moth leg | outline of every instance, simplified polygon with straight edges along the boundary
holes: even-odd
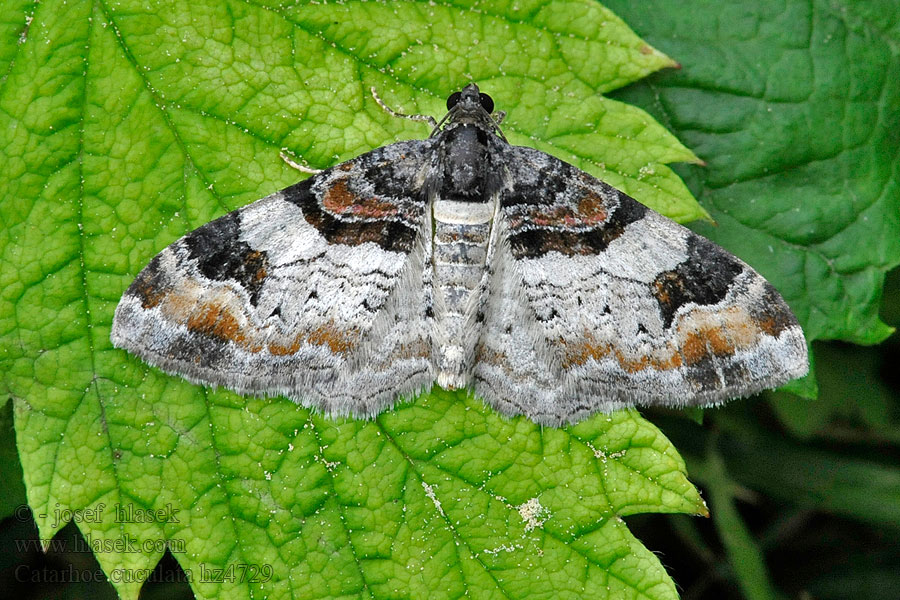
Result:
[[[377,104],[386,112],[393,117],[402,118],[429,123],[432,128],[436,128],[438,124],[435,118],[429,115],[417,114],[409,115],[397,112],[391,108],[381,99],[377,93],[376,89],[373,85],[370,89],[372,95]]]
[[[287,149],[282,149],[278,155],[291,167],[303,173],[310,174],[317,174],[322,172],[324,170],[311,168],[303,165],[295,161],[288,153]]]
[[[505,111],[500,110],[493,114],[493,118],[496,124],[499,125],[501,124],[507,115],[506,111]]]

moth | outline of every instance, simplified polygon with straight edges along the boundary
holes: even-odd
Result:
[[[778,292],[752,268],[710,241],[652,211],[615,188],[544,152],[508,144],[493,113],[493,100],[472,83],[447,99],[448,113],[427,139],[396,142],[344,162],[204,225],[159,252],[127,288],[115,312],[110,340],[158,368],[193,381],[251,395],[280,395],[333,416],[371,417],[436,383],[447,389],[468,388],[504,415],[522,415],[550,427],[576,422],[591,414],[636,406],[708,406],[777,386],[808,373],[807,345],[798,322]]]

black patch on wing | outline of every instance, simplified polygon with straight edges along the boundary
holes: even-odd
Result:
[[[685,368],[683,372],[685,379],[693,384],[697,390],[706,392],[726,388],[739,389],[753,378],[743,363],[731,360],[727,357],[722,358],[714,355],[708,355],[698,362]]]
[[[535,181],[516,181],[514,189],[504,194],[502,200],[503,207],[521,205],[552,204],[557,202],[557,198],[565,193],[574,181],[579,181],[579,175],[583,176],[583,172],[563,161],[555,160],[536,170]]]
[[[542,227],[538,226],[527,227],[509,236],[509,242],[514,256],[518,259],[541,257],[551,251],[556,251],[566,256],[585,255],[595,255],[601,253],[616,239],[624,233],[628,225],[642,219],[649,209],[618,190],[619,204],[607,220],[589,229],[581,231],[574,231],[555,226]],[[551,192],[539,192],[545,196]],[[520,193],[517,187],[516,196]],[[504,205],[508,204],[504,197]]]
[[[379,163],[366,167],[363,172],[365,178],[371,185],[376,195],[383,197],[391,197],[395,198],[408,196],[410,192],[407,181],[394,172],[396,170],[387,165]]]
[[[256,306],[259,293],[269,268],[267,255],[263,252],[253,249],[245,242],[240,240],[240,211],[234,211],[198,229],[184,239],[184,246],[196,262],[201,273],[210,280],[221,281],[231,280],[236,282],[249,292],[251,303]]]
[[[412,250],[417,234],[416,228],[397,218],[344,220],[323,209],[319,199],[311,188],[315,178],[311,178],[282,190],[284,199],[300,208],[306,221],[315,228],[329,243],[356,246],[368,242],[375,243],[385,250],[395,252],[408,253]]]
[[[800,326],[797,319],[777,290],[769,283],[765,282],[763,295],[759,303],[751,306],[751,314],[765,333],[774,337],[780,336],[781,332],[792,327]]]
[[[146,309],[150,309],[158,305],[164,298],[170,286],[169,280],[164,272],[160,269],[160,256],[156,255],[151,261],[138,275],[124,294],[130,296],[137,298],[141,303],[142,308]]]
[[[176,333],[165,347],[165,354],[166,358],[198,367],[226,371],[234,369],[234,365],[229,363],[233,357],[228,350],[228,342],[213,335],[208,332]]]
[[[411,183],[417,176],[420,169],[429,162],[433,151],[433,139],[427,140],[412,140],[391,145],[392,155],[386,152],[387,147],[375,150],[352,161],[362,172],[362,179],[371,186],[376,196],[383,198],[406,199],[419,199],[420,190],[413,190]]]
[[[679,308],[687,304],[704,305],[714,305],[724,298],[735,279],[745,269],[742,264],[713,243],[699,236],[692,235],[688,239],[687,258],[674,269],[660,273],[651,285],[651,291],[657,300],[665,328],[669,328]]]
[[[695,364],[685,368],[684,373],[685,379],[693,384],[698,391],[709,391],[719,389],[723,383],[716,368],[717,362],[713,356],[706,356],[702,360]]]

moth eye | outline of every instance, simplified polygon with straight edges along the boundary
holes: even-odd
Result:
[[[488,113],[492,113],[494,108],[494,104],[493,99],[488,95],[480,92],[480,104]]]
[[[447,100],[447,109],[450,110],[458,104],[460,100],[461,96],[461,92],[457,91],[452,93]]]

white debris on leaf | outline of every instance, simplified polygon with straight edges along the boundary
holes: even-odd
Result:
[[[426,482],[422,481],[422,486],[424,489],[427,497],[431,499],[438,511],[442,516],[446,516],[442,508],[441,502],[435,495],[433,487]]]
[[[542,506],[537,497],[530,499],[517,507],[519,513],[525,523],[525,531],[528,532],[542,526],[550,516],[549,510]]]
[[[624,449],[610,453],[608,453],[601,449],[594,447],[590,442],[586,442],[588,446],[594,454],[595,458],[601,459],[604,463],[607,459],[616,459],[623,458],[626,454],[628,450]]]
[[[509,553],[514,552],[523,548],[522,544],[512,544],[510,545],[500,545],[495,548],[491,549],[486,549],[482,551],[483,554],[494,555],[500,554],[501,552],[505,552]]]

